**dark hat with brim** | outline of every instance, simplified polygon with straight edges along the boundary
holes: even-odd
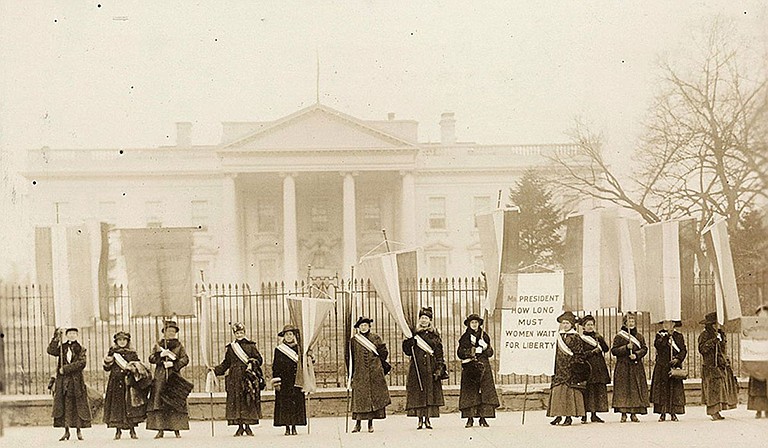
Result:
[[[717,323],[717,313],[715,312],[711,312],[706,314],[704,319],[699,322],[699,324],[704,324],[704,325]]]
[[[282,337],[286,334],[284,333],[290,332],[297,336],[299,335],[299,330],[297,326],[290,324],[288,324],[284,326],[284,328],[278,333],[278,337]]]
[[[113,339],[116,343],[118,339],[125,339],[129,341],[130,343],[131,337],[130,333],[123,331],[118,331],[120,332],[115,333],[113,337]]]
[[[579,324],[583,326],[584,325],[588,322],[590,321],[592,322],[596,322],[596,320],[593,316],[588,314],[584,316],[579,319]]]
[[[433,311],[432,307],[425,307],[421,308],[418,314],[418,317],[425,316],[430,317],[428,318],[433,319]]]
[[[470,322],[473,321],[478,321],[479,325],[483,325],[484,321],[478,314],[474,313],[472,313],[464,320],[464,324],[465,326],[469,326]]]
[[[570,311],[566,311],[559,316],[558,315],[557,322],[560,323],[566,321],[570,322],[573,325],[575,325],[577,320],[575,315]]]
[[[171,320],[167,320],[166,322],[165,320],[163,327],[163,331],[164,331],[169,328],[174,328],[179,333],[180,329],[176,321]]]
[[[360,316],[356,323],[354,324],[354,328],[359,328],[360,325],[364,323],[370,324],[373,323],[373,319],[364,316]]]

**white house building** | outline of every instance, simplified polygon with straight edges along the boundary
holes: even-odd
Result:
[[[191,123],[177,123],[177,146],[146,149],[30,149],[25,176],[33,184],[28,201],[32,224],[75,223],[94,218],[112,223],[118,228],[194,226],[200,228],[195,237],[195,269],[203,269],[211,281],[261,282],[302,278],[311,264],[313,276],[346,275],[359,258],[381,242],[384,228],[392,241],[423,247],[421,274],[434,277],[476,275],[482,267],[474,213],[496,207],[500,189],[506,203],[509,189],[527,168],[553,169],[549,155],[576,153],[575,145],[481,145],[456,141],[454,113],[441,114],[441,143],[419,143],[417,122],[388,116],[386,120],[361,120],[318,103],[275,121],[223,123],[222,141],[216,146],[200,146],[191,144]]]

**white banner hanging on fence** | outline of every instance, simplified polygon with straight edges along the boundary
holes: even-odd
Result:
[[[499,374],[553,375],[556,338],[559,326],[557,319],[563,308],[563,272],[554,273],[518,274],[516,293],[510,289],[504,289],[504,304],[514,303],[515,307],[502,309],[501,340],[498,352],[500,357]],[[514,293],[517,297],[508,297]]]

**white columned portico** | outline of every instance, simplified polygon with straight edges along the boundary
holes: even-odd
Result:
[[[349,172],[340,173],[343,177],[343,267],[342,271],[345,277],[351,276],[351,267],[357,264],[357,240],[356,217],[356,202],[355,179],[357,173]]]
[[[235,283],[243,281],[242,276],[241,247],[239,239],[240,232],[239,228],[238,205],[236,182],[237,173],[231,173],[225,175],[223,182],[223,187],[222,196],[223,200],[222,221],[222,230],[220,233],[220,251],[219,258],[221,265],[218,271],[219,277],[218,281],[231,283]]]
[[[298,250],[297,227],[296,192],[295,173],[281,173],[283,180],[283,278],[289,290],[294,287],[294,283],[298,278]]]
[[[416,208],[415,185],[415,178],[413,173],[409,171],[401,171],[402,185],[400,219],[401,236],[402,242],[407,245],[411,246],[416,244]]]

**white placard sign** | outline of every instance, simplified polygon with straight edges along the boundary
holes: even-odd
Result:
[[[499,374],[553,375],[556,338],[559,327],[556,319],[562,313],[564,284],[562,271],[553,273],[542,273],[520,274],[514,276],[504,276],[504,297],[502,313],[501,340],[498,352],[500,357]]]

